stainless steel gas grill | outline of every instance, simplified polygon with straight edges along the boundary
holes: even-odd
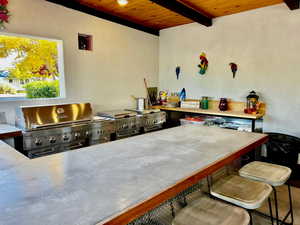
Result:
[[[139,134],[141,129],[141,118],[137,116],[133,116],[133,117],[124,118],[116,119],[116,138],[119,139],[124,138],[135,135]]]
[[[98,113],[98,117],[93,117],[92,109],[90,103],[83,103],[81,104],[70,104],[20,107],[17,111],[16,126],[22,129],[23,137],[21,143],[17,149],[30,158],[34,158],[88,146],[91,145],[103,143],[117,139],[121,139],[142,133],[161,129],[166,120],[166,116],[165,112],[153,112],[143,115],[136,112],[128,111],[113,111]]]
[[[116,133],[116,139],[120,139],[128,137],[139,134],[141,129],[141,125],[142,121],[141,116],[138,116],[136,112],[127,111],[119,110],[115,110],[117,111],[113,111],[101,112],[96,115],[106,118],[109,118],[115,121]]]
[[[98,117],[94,117],[94,119],[92,123],[91,124],[91,132],[92,130],[91,136],[90,145],[98,144],[108,142],[112,140],[113,138],[113,136],[116,132],[116,128],[115,121],[111,119],[106,119]]]
[[[144,132],[148,132],[162,129],[164,125],[166,122],[166,112],[160,111],[162,112],[153,112],[146,114],[143,115],[142,124],[143,130]]]
[[[85,103],[81,104],[48,105],[44,106],[20,107],[17,111],[17,116],[16,123],[17,127],[21,128],[23,132],[23,145],[22,149],[17,149],[30,158],[34,158],[56,153],[75,149],[87,146],[90,144],[90,139],[92,132],[91,128],[92,114],[92,109],[90,103]]]
[[[158,109],[148,109],[140,111],[135,109],[128,109],[128,111],[139,113],[137,114],[141,116],[140,119],[140,124],[142,132],[149,132],[162,129],[164,126],[166,122],[166,112],[162,111],[161,111]]]

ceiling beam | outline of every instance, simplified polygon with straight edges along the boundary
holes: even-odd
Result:
[[[46,0],[46,1],[54,3],[72,9],[100,18],[126,26],[132,28],[148,33],[158,36],[159,36],[159,31],[160,30],[147,27],[130,21],[117,16],[112,15],[93,8],[86,6],[74,1],[70,0]]]
[[[195,10],[176,0],[149,0],[161,6],[179,14],[183,16],[201,24],[208,27],[211,26],[212,26],[212,19],[201,13]]]
[[[300,7],[300,0],[284,0],[284,1],[290,9],[291,10],[299,9]]]

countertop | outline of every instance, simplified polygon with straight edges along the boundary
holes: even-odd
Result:
[[[254,133],[240,132],[226,129],[187,125],[98,145],[30,160],[4,143],[0,141],[0,225],[89,225],[102,224],[142,202],[163,191],[199,170],[207,167],[218,160],[228,156],[266,137],[266,135]]]
[[[1,124],[0,122],[0,139],[12,138],[15,137],[20,136],[22,135],[22,131],[18,128],[14,126],[6,124]]]

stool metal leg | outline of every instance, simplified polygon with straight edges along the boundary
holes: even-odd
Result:
[[[279,220],[278,205],[277,196],[277,192],[275,187],[273,187],[274,196],[275,208],[276,223],[278,225],[279,225]]]
[[[273,213],[271,199],[269,196],[268,201],[270,214],[271,220],[271,224],[274,225]]]
[[[207,181],[208,193],[210,193],[211,189],[211,183],[210,176],[211,175],[207,176]]]
[[[249,209],[248,211],[250,218],[250,225],[253,225],[253,222],[252,213]]]
[[[175,218],[175,211],[173,203],[173,201],[170,201],[170,205],[172,217]]]
[[[275,210],[276,216],[276,224],[279,225],[286,224],[293,225],[294,221],[293,209],[292,198],[291,188],[290,184],[287,184],[288,188],[289,202],[289,210],[286,215],[282,220],[280,220],[278,210],[278,205],[277,192],[275,187],[273,187],[274,193]],[[284,222],[286,221],[286,220],[290,215],[291,217],[291,223]]]
[[[210,198],[214,198],[213,197],[211,194],[212,179],[211,175],[209,175],[205,178],[207,178],[207,182],[208,194]]]
[[[293,208],[292,198],[291,187],[289,183],[288,184],[288,191],[289,197],[290,209],[291,221],[291,225],[293,225],[294,221]]]

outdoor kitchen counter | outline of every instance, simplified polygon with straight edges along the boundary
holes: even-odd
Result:
[[[0,139],[4,139],[17,137],[22,135],[22,131],[14,126],[6,124],[1,124],[0,122]]]
[[[0,141],[0,225],[70,225],[125,224],[133,218],[172,196],[228,163],[267,141],[267,136],[262,134],[241,132],[223,129],[188,125],[98,145],[31,160],[22,155],[4,143]]]

